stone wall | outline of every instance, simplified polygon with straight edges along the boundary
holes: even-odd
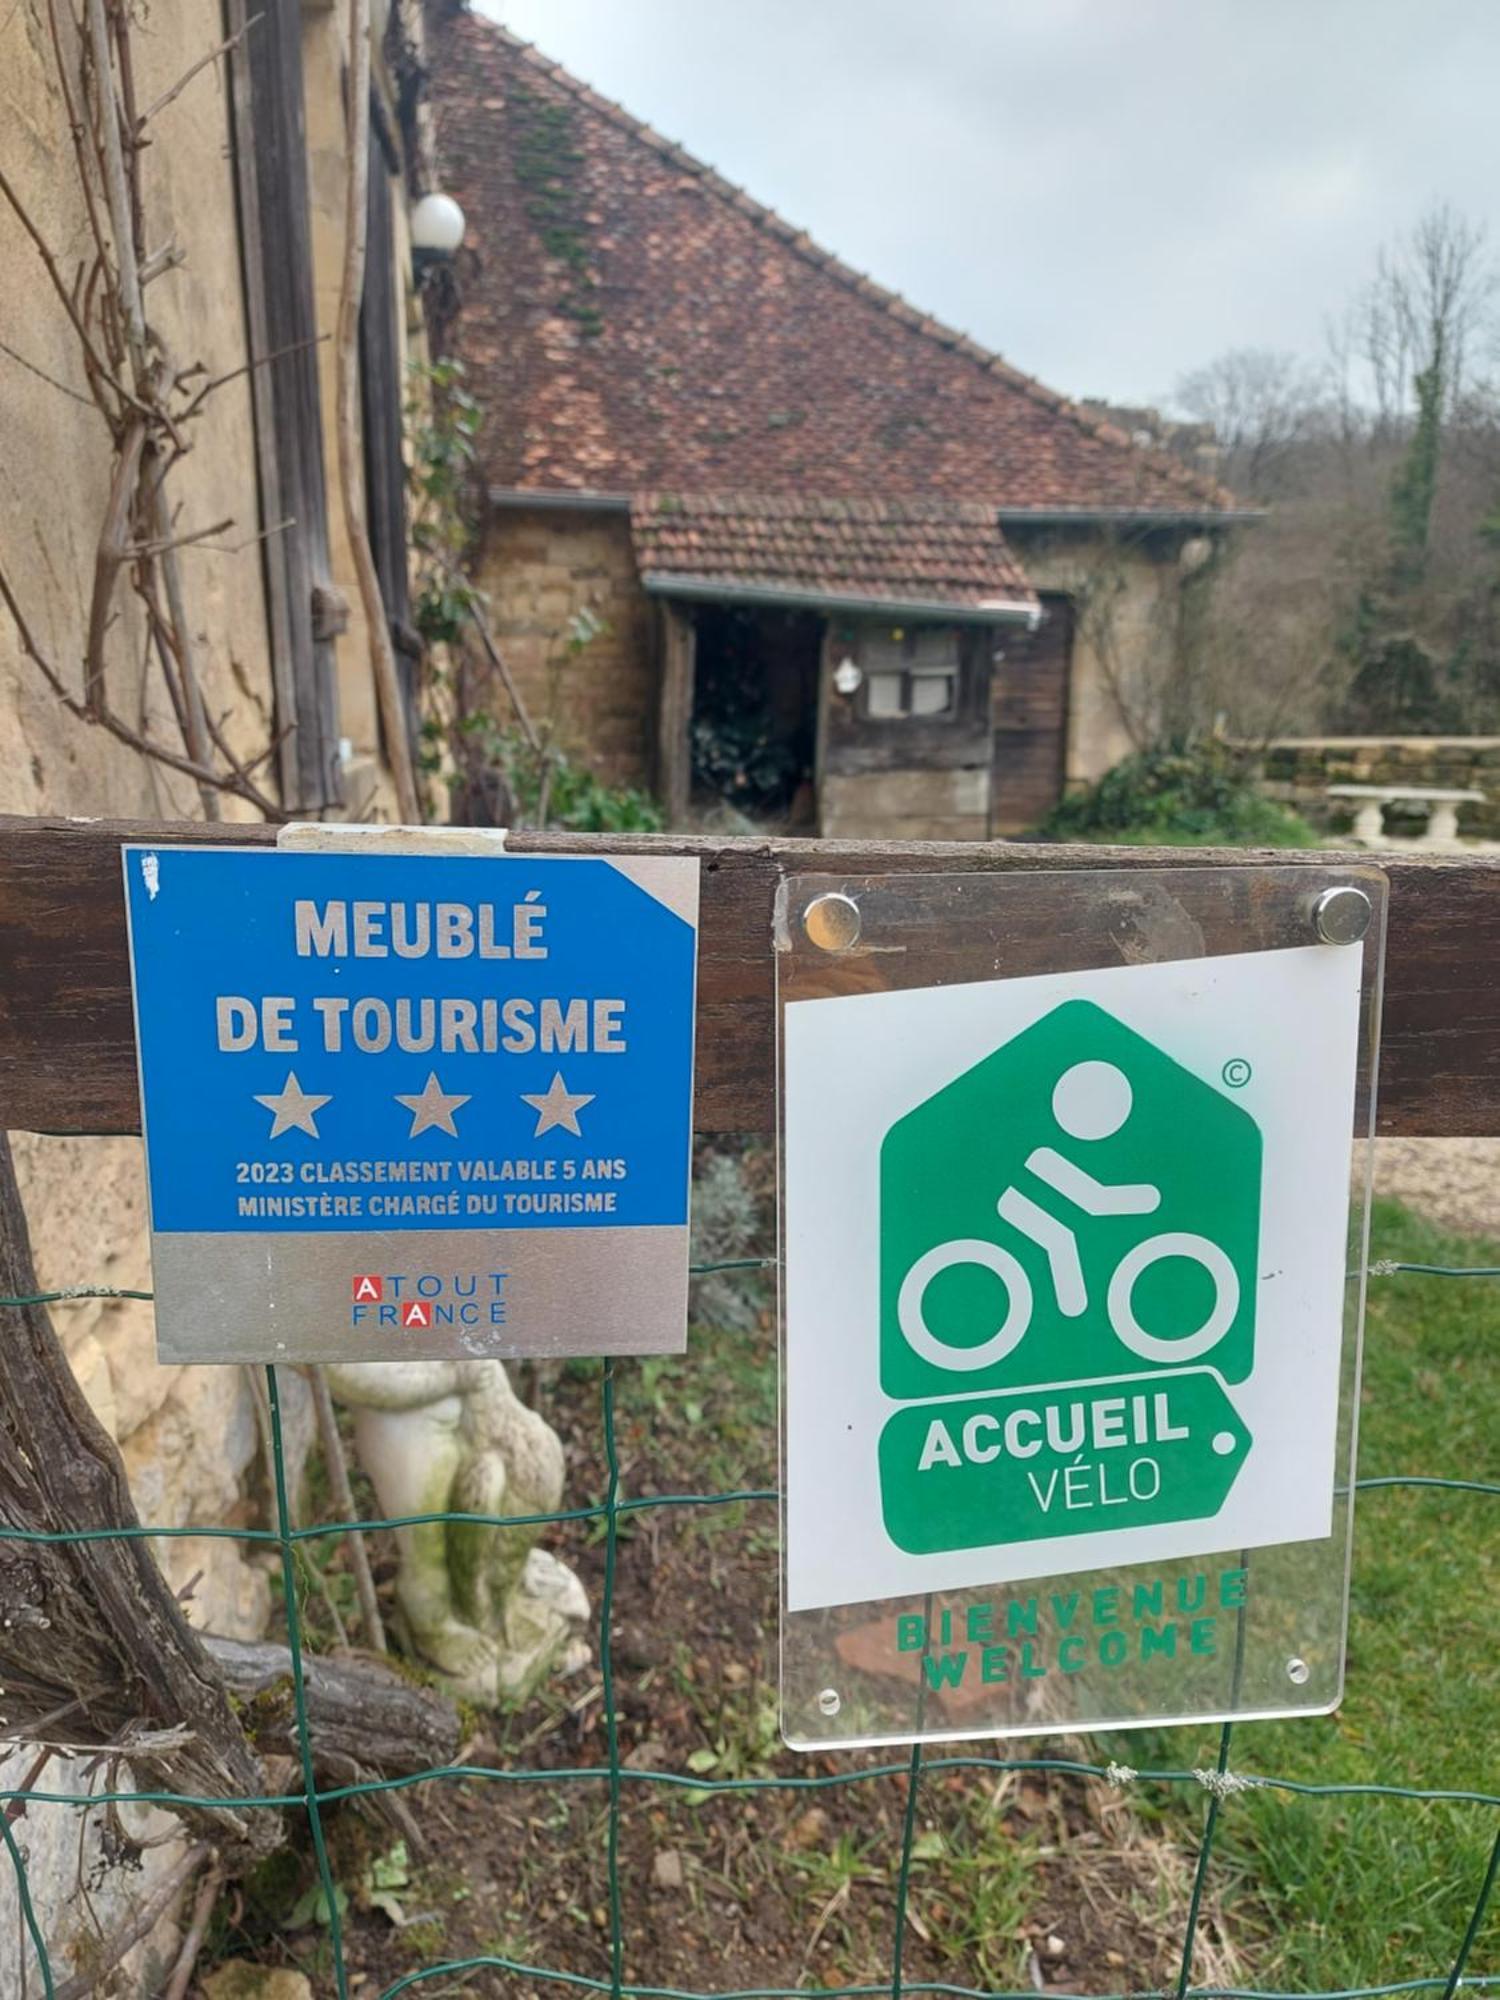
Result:
[[[39,643],[75,689],[79,686],[95,542],[107,499],[112,455],[101,417],[83,401],[78,344],[13,213],[0,203],[0,255],[11,280],[0,292],[0,402],[6,445],[0,476],[0,557]],[[218,1524],[245,1509],[256,1448],[255,1404],[241,1370],[161,1369],[154,1362],[150,1306],[126,1301],[59,1306],[55,1322],[87,1398],[123,1452],[145,1520],[179,1526]],[[172,474],[171,493],[185,530],[229,519],[234,525],[180,557],[189,617],[199,641],[206,700],[240,750],[266,744],[271,706],[249,381],[241,374],[215,392],[191,453]],[[200,361],[207,376],[230,375],[247,360],[224,82],[211,66],[158,115],[146,160],[147,242],[180,245],[185,262],[151,284],[148,311],[182,365]],[[198,818],[195,787],[65,713],[20,651],[10,618],[0,614],[0,812]],[[17,1134],[15,1153],[44,1286],[96,1282],[141,1289],[150,1286],[141,1151],[135,1140],[48,1140]],[[3,142],[6,172],[68,273],[87,252],[87,232],[42,9],[26,4],[8,11],[0,31],[7,100]],[[184,1607],[193,1621],[244,1636],[262,1630],[269,1602],[267,1578],[228,1541],[186,1539],[160,1544],[167,1575],[181,1589],[198,1576]],[[45,1932],[61,1944],[61,1967],[93,1921],[74,1894],[81,1828],[71,1810],[31,1807],[17,1824]],[[149,104],[222,36],[219,13],[188,0],[153,0],[148,31],[133,35],[138,101]],[[144,634],[130,590],[122,583],[108,649],[113,705],[169,742],[176,729],[158,673],[142,674]],[[141,1872],[92,1865],[103,1815],[92,1815],[83,1848],[99,1922],[110,1928],[174,1855],[171,1845],[150,1851]],[[0,1869],[0,1996],[21,1991],[14,1879]],[[49,1789],[85,1789],[81,1765],[54,1759],[42,1780]],[[0,1785],[19,1782],[33,1759],[26,1753],[0,1764]]]
[[[275,729],[227,75],[210,60],[153,119],[144,166],[145,241],[181,250],[182,263],[150,281],[147,315],[178,363],[221,378],[169,489],[183,532],[230,524],[181,552],[183,588],[207,704],[240,754],[263,751]],[[0,470],[0,561],[39,646],[73,688],[80,687],[93,562],[113,470],[110,440],[85,391],[77,339],[11,206],[0,201],[0,252],[12,281],[0,290],[0,410],[6,446]],[[158,1367],[149,1304],[115,1300],[59,1304],[54,1323],[89,1402],[120,1448],[142,1520],[192,1530],[268,1519],[258,1377],[240,1367]],[[331,365],[343,242],[344,9],[310,6],[302,16],[333,570],[356,612],[338,652],[340,723],[351,747],[351,807],[373,816],[386,796],[370,668],[339,501]],[[12,620],[0,606],[0,812],[164,820],[202,817],[196,786],[64,711],[20,647]],[[42,1285],[150,1286],[143,1160],[137,1140],[15,1138],[14,1147]],[[69,279],[91,246],[43,6],[24,0],[0,20],[0,58],[6,81],[4,171]],[[109,1931],[175,1857],[171,1843],[149,1851],[140,1870],[95,1864],[102,1815],[92,1815],[82,1841],[73,1811],[32,1806],[17,1822],[42,1926],[65,1973],[96,1921]],[[270,1612],[269,1569],[228,1539],[187,1535],[154,1545],[191,1623],[230,1636],[259,1636]],[[215,49],[224,31],[219,9],[191,0],[155,0],[130,37],[137,102],[149,105]],[[133,597],[122,579],[106,651],[113,708],[164,744],[178,741],[177,727]],[[23,1990],[13,1871],[0,1864],[0,2000]],[[305,1385],[290,1373],[283,1385],[294,1464],[304,1455],[310,1423]],[[56,1757],[43,1779],[49,1790],[97,1790],[106,1775]],[[34,1760],[25,1752],[0,1764],[0,1787],[19,1781]],[[397,199],[397,269],[406,267],[404,207]],[[80,1854],[92,1887],[87,1909],[75,1894]],[[249,808],[223,798],[223,818],[249,817]]]
[[[1487,794],[1486,802],[1463,805],[1459,811],[1460,835],[1500,841],[1500,737],[1373,738],[1286,738],[1272,741],[1260,751],[1261,787],[1268,796],[1290,805],[1320,827],[1336,833],[1348,830],[1356,801],[1328,799],[1325,789],[1332,784],[1411,784],[1426,787],[1479,790]]]
[[[652,782],[657,684],[651,606],[641,590],[625,513],[556,507],[494,509],[483,534],[478,578],[490,597],[493,630],[532,718],[540,725],[551,715],[561,747],[588,762],[607,782],[643,786]],[[564,651],[570,619],[585,608],[603,620],[607,630],[570,661]],[[496,716],[504,724],[513,720],[502,689],[495,689]]]
[[[1109,529],[1030,529],[1007,522],[1005,532],[1035,589],[1070,596],[1075,610],[1065,771],[1069,788],[1092,784],[1137,748],[1128,718],[1149,715],[1168,668],[1183,572],[1179,558],[1181,536],[1159,532],[1148,537],[1109,533]]]
[[[78,686],[96,531],[104,513],[112,459],[101,419],[61,390],[0,354],[0,401],[8,441],[0,493],[0,555],[41,645]],[[243,374],[215,392],[193,450],[173,474],[171,492],[185,528],[232,521],[210,546],[182,551],[189,619],[199,639],[206,700],[241,748],[264,747],[272,722],[250,395]],[[145,175],[148,241],[179,243],[185,262],[151,286],[150,315],[183,363],[200,361],[208,375],[230,375],[246,358],[225,93],[218,73],[210,68],[161,113]],[[64,1308],[59,1324],[92,1405],[139,1468],[152,1457],[149,1435],[178,1440],[157,1474],[155,1498],[180,1521],[217,1519],[238,1496],[235,1456],[253,1407],[236,1379],[154,1366],[149,1307],[119,1305]],[[195,787],[62,710],[19,649],[10,619],[0,616],[0,810],[153,818],[200,817]],[[18,1166],[46,1282],[149,1285],[140,1149],[136,1142],[19,1139]],[[52,244],[82,255],[84,226],[51,59],[35,9],[11,14],[2,35],[12,113],[7,122],[6,165]],[[76,342],[9,210],[0,206],[0,255],[26,281],[0,290],[0,339],[59,384],[75,386],[81,377]],[[220,26],[189,0],[156,0],[150,32],[135,39],[138,96],[148,102],[217,41]],[[122,582],[108,654],[113,704],[170,743],[176,731],[159,674],[142,675],[143,634],[132,595]],[[168,1573],[182,1578],[201,1567],[200,1610],[211,1605],[229,1631],[251,1631],[263,1618],[266,1596],[229,1544],[174,1548]],[[182,1440],[202,1436],[201,1463],[191,1467]],[[246,816],[236,801],[224,801],[226,817]]]
[[[0,556],[39,645],[78,689],[95,546],[107,499],[112,453],[103,421],[84,396],[78,343],[14,214],[0,202],[0,254],[12,281],[0,288],[0,406],[6,432],[0,478]],[[215,391],[189,454],[172,473],[170,492],[186,531],[228,519],[233,526],[180,556],[189,620],[200,635],[206,700],[242,749],[264,744],[270,701],[249,384],[242,374]],[[185,261],[150,285],[149,315],[183,366],[199,361],[210,377],[242,369],[246,355],[226,105],[218,72],[210,68],[158,115],[145,171],[148,242],[180,244]],[[10,618],[0,611],[0,809],[191,818],[200,810],[192,784],[66,715],[20,650]],[[87,230],[42,10],[26,4],[8,12],[0,29],[0,56],[6,76],[5,165],[20,198],[68,272],[87,251]],[[148,102],[223,32],[216,15],[189,0],[153,0],[152,29],[135,37],[138,97]],[[122,582],[109,652],[111,699],[119,712],[173,740],[176,730],[158,673],[141,674],[144,636],[131,591]]]

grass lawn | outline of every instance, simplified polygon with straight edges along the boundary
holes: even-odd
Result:
[[[1209,823],[1186,826],[1148,822],[1129,824],[1121,827],[1070,831],[1067,838],[1088,844],[1199,848],[1208,847],[1241,848],[1307,849],[1320,845],[1320,837],[1312,828],[1292,814],[1279,811],[1273,819],[1268,812],[1264,823],[1257,823],[1253,837]]]
[[[1363,1493],[1357,1502],[1347,1695],[1335,1717],[1241,1726],[1234,1734],[1232,1768],[1319,1782],[1373,1782],[1500,1792],[1500,1496],[1394,1488]],[[1494,1807],[1252,1793],[1229,1798],[1221,1816],[1214,1868],[1227,1872],[1229,1916],[1256,1986],[1293,1990],[1336,1989],[1447,1974],[1473,1910],[1500,1821]],[[1500,1481],[1500,1279],[1453,1280],[1400,1274],[1372,1280],[1366,1330],[1360,1476],[1420,1473]],[[1374,1216],[1373,1258],[1453,1265],[1500,1264],[1500,1245],[1443,1236],[1394,1204],[1380,1204]],[[1500,1974],[1499,1892],[1469,1961],[1468,1974]],[[1194,1763],[1212,1762],[1214,1739],[1206,1732],[1193,1736]],[[1163,1744],[1175,1764],[1185,1761],[1185,1734]]]
[[[1347,1696],[1337,1716],[1241,1726],[1234,1735],[1232,1768],[1316,1782],[1385,1783],[1500,1792],[1500,1496],[1391,1487],[1364,1493],[1357,1503]],[[1500,1821],[1497,1808],[1384,1799],[1315,1799],[1265,1791],[1231,1797],[1221,1814],[1211,1885],[1248,1985],[1289,1990],[1329,1991],[1447,1973],[1472,1912]],[[1364,1477],[1415,1472],[1500,1481],[1500,1280],[1394,1275],[1372,1279],[1366,1333],[1359,1473]],[[745,1472],[746,1447],[771,1417],[771,1386],[764,1357],[739,1348],[740,1369],[713,1369],[719,1409],[688,1408],[725,1459],[711,1468],[727,1481]],[[1372,1258],[1447,1265],[1500,1264],[1500,1244],[1444,1236],[1398,1205],[1382,1203],[1373,1215]],[[1213,1764],[1217,1730],[1116,1738],[1121,1756],[1134,1763]],[[1202,1803],[1179,1793],[1142,1811],[1146,1829],[1167,1835],[1189,1861]],[[1500,1897],[1498,1893],[1467,1970],[1500,1974]],[[962,1846],[949,1835],[947,1895],[954,1910],[973,1914],[974,1886],[954,1864]],[[648,1385],[658,1421],[680,1411],[671,1363]],[[1025,1869],[999,1871],[1019,1911],[1026,1908]],[[698,1531],[722,1535],[731,1521],[704,1517]],[[935,1852],[928,1880],[941,1883],[945,1870]],[[1083,1753],[1105,1755],[1098,1738]]]

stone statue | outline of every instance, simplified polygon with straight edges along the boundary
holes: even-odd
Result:
[[[386,1516],[450,1512],[523,1515],[553,1511],[561,1501],[564,1469],[562,1443],[549,1424],[518,1400],[500,1361],[413,1361],[327,1365],[327,1381],[335,1399],[355,1411],[356,1450]],[[539,1528],[497,1528],[465,1523],[436,1523],[396,1530],[401,1566],[396,1589],[399,1634],[413,1655],[436,1670],[456,1693],[483,1702],[524,1691],[561,1653],[577,1652],[590,1608],[576,1574],[536,1545]]]

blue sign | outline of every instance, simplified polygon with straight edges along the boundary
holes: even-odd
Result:
[[[693,861],[129,846],[124,853],[152,1222],[159,1347],[163,1359],[363,1359],[679,1349],[684,1338],[698,864]]]

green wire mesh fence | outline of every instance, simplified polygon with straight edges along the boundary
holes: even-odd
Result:
[[[0,1540],[63,1543],[191,1536],[272,1545],[279,1551],[302,1789],[272,1794],[208,1798],[168,1792],[118,1789],[79,1794],[29,1787],[0,1791],[0,1808],[19,1803],[91,1810],[100,1806],[304,1809],[328,1923],[334,1988],[340,2000],[349,1995],[341,1904],[325,1838],[324,1809],[352,1798],[443,1782],[481,1781],[516,1786],[603,1785],[606,1789],[607,1979],[491,1953],[435,1961],[401,1977],[378,1996],[387,2000],[419,1984],[489,1970],[523,1981],[587,1990],[627,2000],[793,2000],[806,1991],[834,2000],[921,1993],[971,2000],[1035,2000],[1034,1994],[904,1977],[919,1787],[924,1775],[953,1771],[1056,1774],[1202,1790],[1207,1801],[1183,1930],[1176,1983],[1106,2000],[1374,2000],[1401,1993],[1479,1991],[1500,1987],[1500,1974],[1470,1974],[1468,1967],[1500,1877],[1500,1830],[1450,1965],[1429,1974],[1382,1985],[1286,1994],[1251,1987],[1193,1986],[1190,1974],[1224,1800],[1252,1787],[1317,1800],[1359,1797],[1422,1803],[1453,1803],[1500,1811],[1500,1792],[1378,1783],[1319,1783],[1231,1770],[1232,1724],[1223,1725],[1214,1768],[1130,1768],[1067,1758],[928,1754],[916,1743],[905,1760],[808,1775],[733,1777],[643,1768],[622,1760],[611,1640],[621,1518],[647,1510],[778,1502],[775,1489],[623,1496],[616,1428],[617,1363],[603,1363],[602,1416],[606,1487],[602,1499],[590,1505],[523,1516],[440,1512],[292,1527],[277,1369],[266,1367],[277,1527],[131,1527],[70,1532],[0,1528]],[[604,1524],[604,1563],[600,1613],[600,1665],[606,1763],[565,1768],[453,1764],[405,1776],[320,1787],[316,1779],[304,1677],[304,1649],[296,1577],[296,1544],[324,1537],[449,1522],[508,1529],[587,1521]],[[625,1787],[659,1787],[704,1796],[766,1792],[818,1792],[885,1781],[905,1777],[888,1981],[878,1984],[704,1990],[646,1984],[627,1976],[620,1842]],[[61,1988],[31,1893],[26,1857],[6,1811],[0,1809],[0,1834],[15,1874],[20,1912],[48,2000]],[[1500,1483],[1421,1473],[1358,1478],[1355,1490],[1423,1487],[1500,1497]],[[150,1292],[84,1285],[0,1299],[0,1308],[45,1305],[87,1298],[150,1299]],[[1371,1275],[1409,1274],[1442,1279],[1500,1278],[1500,1267],[1453,1267],[1381,1261],[1370,1264]],[[774,1258],[740,1258],[693,1265],[693,1275],[771,1268]]]

